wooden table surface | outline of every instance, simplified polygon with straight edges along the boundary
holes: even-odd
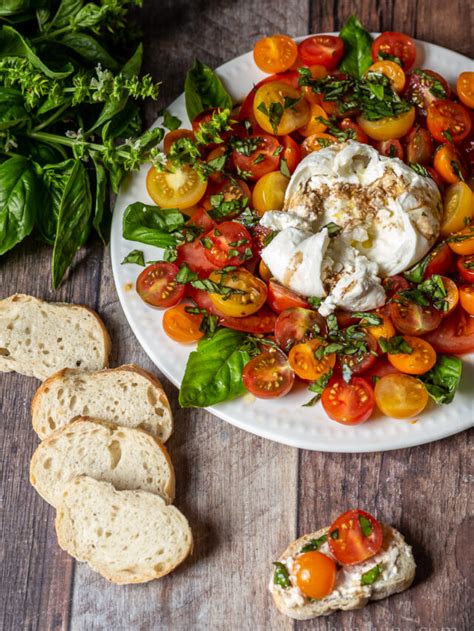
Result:
[[[469,584],[473,567],[471,471],[468,436],[466,432],[432,444],[405,450],[373,454],[328,454],[298,450],[264,440],[234,428],[205,411],[179,410],[176,389],[163,379],[176,418],[176,430],[168,445],[177,473],[177,505],[189,518],[195,537],[195,554],[172,575],[146,585],[121,587],[110,584],[82,564],[77,564],[56,546],[52,510],[28,484],[28,463],[38,441],[30,423],[30,402],[38,382],[16,375],[1,375],[0,380],[0,424],[2,455],[2,584],[0,598],[2,627],[5,631],[65,629],[79,630],[220,629],[379,629],[468,629],[472,593]],[[473,5],[467,0],[397,0],[361,1],[246,0],[146,0],[141,19],[146,42],[146,69],[162,82],[160,107],[181,93],[184,74],[196,56],[214,67],[250,49],[259,36],[281,31],[292,35],[338,30],[351,13],[357,14],[369,30],[398,30],[473,56]],[[359,505],[399,528],[413,545],[418,568],[414,586],[407,592],[358,610],[297,624],[277,613],[266,590],[272,561],[296,536],[328,524],[338,513]],[[108,249],[94,243],[78,256],[74,271],[56,293],[50,290],[50,250],[30,240],[0,261],[0,299],[18,291],[47,299],[86,303],[103,315],[114,341],[112,363],[134,362],[153,369],[126,322],[114,288]],[[152,122],[157,107],[147,113]]]

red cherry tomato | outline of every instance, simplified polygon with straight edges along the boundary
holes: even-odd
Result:
[[[342,378],[336,377],[332,377],[328,385],[323,392],[321,400],[324,409],[330,418],[344,425],[356,425],[364,422],[370,417],[374,409],[375,401],[372,387],[362,378],[357,377],[353,377],[348,385]]]
[[[342,39],[338,37],[329,35],[316,35],[303,40],[298,47],[298,52],[301,59],[306,66],[320,65],[330,70],[336,68],[344,52],[344,44]]]
[[[212,210],[211,198],[215,195],[223,195],[223,201],[241,200],[245,197],[248,201],[251,197],[251,192],[248,185],[243,180],[237,179],[227,179],[218,183],[213,182],[209,184],[206,194],[201,203],[206,211]],[[235,215],[227,215],[226,220],[231,218]],[[235,214],[239,214],[241,209],[239,209]]]
[[[474,255],[468,255],[457,258],[457,267],[460,274],[465,281],[469,283],[474,283]]]
[[[404,276],[400,275],[395,275],[383,279],[382,284],[385,291],[387,295],[387,298],[391,298],[395,295],[402,291],[406,290],[410,288],[410,283]]]
[[[302,297],[281,285],[276,281],[272,279],[269,283],[268,288],[268,294],[267,301],[272,310],[278,313],[280,313],[285,310],[294,307],[299,307],[308,308],[309,306],[305,298]]]
[[[292,388],[294,381],[294,373],[289,364],[287,358],[283,352],[278,350],[264,351],[264,352],[250,360],[243,369],[242,378],[244,386],[253,394],[259,398],[276,398],[286,395]]]
[[[242,265],[247,259],[252,258],[253,254],[251,249],[252,241],[251,235],[243,225],[237,222],[229,221],[220,223],[199,239],[205,250],[205,254],[209,261],[216,266],[223,267],[228,265],[237,266]]]
[[[360,563],[370,558],[379,552],[381,548],[383,540],[383,534],[381,524],[370,514],[361,510],[353,509],[339,516],[329,528],[328,541],[330,550],[337,561],[344,565],[352,565]]]
[[[283,146],[283,150],[281,154],[281,158],[285,160],[288,166],[289,172],[293,173],[302,158],[302,154],[300,146],[289,135],[285,135],[279,139]]]
[[[202,309],[206,309],[208,313],[219,316],[222,320],[226,316],[216,307],[212,301],[208,292],[203,290],[197,289],[190,285],[186,285],[186,296],[193,300],[196,304],[196,305]]]
[[[251,179],[256,180],[267,173],[278,170],[280,159],[281,146],[277,139],[273,136],[264,134],[249,136],[247,139],[253,142],[255,149],[249,153],[247,147],[244,153],[235,148],[232,153],[232,158],[236,168],[248,174]]]
[[[177,250],[178,255],[176,263],[179,265],[186,263],[191,271],[197,273],[202,278],[207,278],[211,272],[220,268],[209,261],[205,253],[205,249],[200,242],[199,237],[192,242],[186,243],[178,247]]]
[[[389,55],[398,58],[402,63],[402,69],[406,72],[413,66],[416,56],[416,46],[414,40],[410,37],[402,33],[386,31],[377,37],[372,44],[372,58],[374,62],[379,61],[384,59],[384,55]]]
[[[474,317],[469,315],[459,306],[453,313],[444,319],[439,327],[424,337],[433,347],[437,353],[452,353],[461,355],[474,352]]]
[[[225,327],[240,331],[256,334],[264,334],[273,333],[277,317],[268,307],[264,306],[257,312],[258,313],[240,318],[228,316],[221,318],[220,323]]]
[[[353,374],[360,374],[364,373],[373,366],[376,360],[378,347],[376,339],[369,333],[365,333],[363,341],[367,348],[367,352],[357,353],[353,355],[344,355],[340,360],[341,366],[347,366],[351,370]]]
[[[442,320],[442,312],[431,306],[422,306],[403,298],[399,295],[394,297],[394,301],[389,304],[389,313],[393,324],[398,331],[404,334],[413,336],[422,335],[437,328]],[[400,302],[395,301],[400,300]]]
[[[207,211],[203,208],[199,208],[187,222],[187,225],[195,226],[201,228],[203,232],[207,232],[216,226],[216,222],[208,215]]]
[[[449,98],[451,91],[448,83],[440,74],[428,69],[418,69],[407,76],[407,80],[403,97],[415,105],[422,116],[426,116],[427,111],[430,105],[438,99]]]
[[[378,141],[374,143],[375,147],[380,154],[387,157],[396,158],[403,160],[404,156],[403,148],[400,140],[396,139],[389,139],[391,140]]]
[[[367,370],[364,374],[364,379],[373,385],[375,380],[389,374],[394,374],[399,372],[388,360],[386,354],[384,356],[377,358],[373,366]]]
[[[428,256],[430,256],[430,260],[425,270],[423,278],[425,279],[429,278],[435,274],[440,275],[445,275],[450,272],[453,265],[453,254],[451,249],[446,242],[435,247]]]
[[[165,308],[176,305],[184,295],[185,289],[184,285],[176,282],[176,277],[179,271],[178,266],[172,263],[163,262],[159,262],[146,267],[140,274],[137,279],[136,286],[137,291],[142,299],[147,303],[156,307]]]
[[[467,109],[458,103],[447,100],[437,100],[429,106],[427,114],[427,125],[430,132],[434,138],[440,142],[452,142],[457,143],[465,139],[470,133],[472,126],[471,118]]]
[[[213,114],[219,111],[222,111],[222,108],[210,108],[205,110],[200,113],[193,119],[192,123],[192,127],[194,134],[200,131],[202,124],[207,123],[212,119]],[[219,136],[223,142],[231,136],[231,131],[220,132]],[[205,148],[209,151],[217,146],[222,143],[208,143]]]
[[[349,118],[343,118],[339,124],[339,128],[343,131],[350,131],[352,139],[358,142],[368,144],[369,140],[368,136],[356,122]]]
[[[406,158],[408,163],[416,163],[424,165],[430,164],[432,160],[434,149],[430,134],[426,129],[418,125],[412,128],[406,137]]]
[[[269,238],[273,231],[269,228],[257,224],[255,227],[251,228],[251,231],[253,239],[253,247],[255,252],[259,255],[266,245],[267,238]]]
[[[327,330],[325,320],[320,314],[312,310],[299,307],[288,309],[280,313],[275,324],[275,338],[278,345],[287,353],[293,345],[299,342],[311,339],[319,335],[324,336]]]

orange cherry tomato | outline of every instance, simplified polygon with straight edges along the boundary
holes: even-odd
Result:
[[[276,398],[286,395],[292,388],[294,381],[294,373],[290,366],[284,353],[276,348],[271,351],[265,351],[250,360],[243,369],[242,378],[244,386],[255,396],[259,398]]]
[[[471,190],[468,185],[463,182],[458,181],[447,188],[444,198],[444,208],[443,217],[441,225],[441,235],[444,236],[461,231],[468,221],[472,219],[474,215],[474,194]],[[441,149],[437,155],[442,151]]]
[[[461,73],[457,79],[456,88],[457,93],[459,98],[463,103],[465,105],[470,108],[474,108],[474,71],[467,71]]]
[[[294,40],[289,36],[282,34],[276,34],[271,36],[260,39],[255,45],[253,54],[256,65],[264,72],[270,74],[283,72],[289,69],[295,63],[298,53],[298,47]]]
[[[173,208],[184,209],[189,208],[197,204],[204,195],[207,187],[207,182],[201,180],[196,171],[187,165],[176,167],[168,163],[163,171],[158,171],[156,167],[152,166],[148,172],[146,180],[146,185],[148,193],[155,203],[159,206],[165,208]]]
[[[436,353],[432,346],[426,341],[420,338],[409,336],[404,336],[404,339],[412,349],[411,353],[388,354],[388,358],[391,364],[401,372],[413,375],[420,375],[430,370],[436,362]]]
[[[444,181],[451,184],[459,182],[467,177],[467,171],[456,148],[450,143],[445,143],[447,144],[440,145],[435,154],[433,164],[436,171],[437,171]]]
[[[356,122],[349,118],[343,118],[339,124],[339,128],[343,131],[350,131],[350,135],[349,137],[358,142],[368,144],[369,140],[368,136]]]
[[[380,141],[400,138],[406,135],[409,130],[413,125],[415,118],[415,109],[413,106],[407,111],[402,113],[395,117],[388,117],[378,120],[372,121],[362,115],[357,118],[357,122],[365,133],[372,139]]]
[[[268,304],[273,311],[277,313],[280,313],[290,308],[297,307],[309,308],[308,302],[302,297],[282,285],[272,278],[269,282],[268,289]]]
[[[297,586],[305,596],[309,598],[320,599],[328,595],[333,591],[336,579],[336,564],[334,560],[328,556],[318,551],[310,551],[297,556],[293,566]]]
[[[382,320],[381,324],[377,325],[365,325],[362,320],[362,325],[364,329],[368,331],[377,341],[382,337],[386,339],[393,337],[396,333],[394,326],[390,318],[386,315],[379,313],[375,313]]]
[[[454,310],[457,305],[459,301],[459,293],[458,288],[455,282],[451,279],[445,276],[440,276],[444,287],[446,291],[446,295],[445,299],[447,304],[447,309],[443,313],[445,316],[449,314]]]
[[[302,158],[302,154],[301,149],[299,144],[295,142],[291,136],[287,135],[280,138],[280,142],[283,146],[283,150],[281,154],[281,159],[286,161],[289,171],[292,175]]]
[[[471,315],[474,315],[474,285],[462,285],[459,289],[460,304],[465,311]]]
[[[316,359],[315,352],[323,343],[316,339],[305,342],[294,345],[291,349],[288,357],[290,365],[298,376],[302,379],[310,381],[315,381],[334,367],[336,360],[336,354],[332,353],[322,356],[321,359]]]
[[[211,274],[209,279],[224,288],[228,288],[231,293],[209,293],[211,300],[215,307],[226,316],[239,317],[244,317],[255,313],[262,307],[266,300],[267,296],[267,286],[263,281],[257,278],[246,269],[239,268],[231,271],[216,271]]]
[[[429,106],[427,114],[427,125],[430,132],[434,138],[440,142],[452,142],[456,143],[461,141],[469,135],[472,125],[471,118],[468,111],[462,105],[446,99],[441,99],[434,102]]]
[[[332,144],[339,143],[338,139],[334,136],[329,134],[323,133],[319,133],[308,137],[304,140],[301,147],[302,149],[303,157],[315,151],[318,151]]]
[[[285,176],[279,171],[275,171],[262,176],[256,183],[252,195],[252,200],[253,208],[261,215],[270,210],[281,210],[283,207],[286,189],[289,182],[289,178]]]
[[[367,73],[373,72],[374,73],[382,74],[388,78],[394,90],[399,93],[403,91],[406,81],[406,77],[404,72],[400,65],[392,61],[385,60],[376,62],[368,69]]]
[[[307,124],[310,118],[310,105],[304,98],[301,99],[301,91],[282,81],[274,81],[262,85],[256,92],[253,104],[253,112],[258,125],[267,132],[278,135],[287,135]]]
[[[421,413],[427,405],[429,397],[428,393],[423,383],[418,379],[412,376],[398,373],[384,375],[376,382],[374,390],[375,401],[378,407],[383,414],[390,417],[400,419],[411,418]]]
[[[329,549],[338,562],[344,565],[352,565],[363,562],[378,553],[382,546],[383,538],[383,532],[380,523],[370,514],[364,511],[357,509],[352,509],[339,516],[329,528],[328,539]]]
[[[320,105],[322,104],[322,98],[321,94],[315,93],[311,86],[303,86],[302,91],[306,99],[310,102]],[[314,80],[325,78],[328,74],[328,70],[324,66],[320,65],[313,65],[309,67],[311,74],[311,78]]]
[[[164,136],[163,143],[163,147],[164,153],[168,154],[174,142],[182,138],[188,138],[194,141],[194,131],[187,129],[181,128],[174,130],[170,131]]]
[[[316,134],[324,132],[327,128],[327,124],[324,123],[323,120],[328,120],[328,116],[325,111],[320,105],[310,101],[310,118],[307,124],[302,127],[298,130],[303,136],[307,137]]]
[[[163,328],[165,333],[172,339],[180,343],[186,344],[195,342],[202,338],[205,334],[200,329],[202,322],[204,316],[202,314],[190,313],[186,310],[194,308],[188,304],[181,303],[164,312],[163,319]]]
[[[259,267],[258,270],[260,277],[263,281],[267,282],[271,279],[272,275],[270,270],[263,260],[262,258],[259,263]]]
[[[449,240],[449,246],[456,254],[463,255],[474,255],[474,226],[469,225],[464,229],[457,233],[452,235]]]

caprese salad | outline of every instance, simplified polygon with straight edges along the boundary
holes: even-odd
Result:
[[[182,129],[180,120],[165,111],[163,123],[168,129],[162,152],[147,174],[147,190],[155,205],[136,202],[126,209],[123,220],[123,237],[162,248],[159,260],[145,263],[143,252],[135,249],[123,262],[144,265],[135,285],[145,303],[164,310],[163,331],[177,343],[198,343],[190,355],[180,391],[181,406],[209,406],[249,392],[260,398],[284,397],[298,381],[306,383],[311,394],[308,406],[320,401],[329,418],[349,426],[367,421],[377,406],[387,417],[412,418],[420,414],[432,397],[438,404],[451,402],[461,377],[461,355],[474,352],[474,71],[461,72],[454,87],[433,69],[415,68],[416,43],[404,33],[384,32],[374,40],[355,17],[349,19],[339,35],[312,35],[298,44],[286,34],[266,37],[256,43],[253,56],[258,67],[269,75],[254,87],[237,107],[211,68],[197,61],[186,77],[185,96],[192,129]]]

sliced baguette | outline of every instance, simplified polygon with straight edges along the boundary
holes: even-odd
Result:
[[[172,415],[167,397],[159,381],[150,373],[134,365],[126,365],[113,369],[90,372],[74,369],[64,369],[48,378],[38,389],[32,401],[32,419],[33,427],[40,439],[44,439],[57,429],[80,416],[89,416],[118,424],[123,426],[143,429],[164,442],[168,439],[172,432],[173,426]]]
[[[16,372],[43,380],[64,367],[79,367],[86,370],[96,370],[107,366],[111,347],[110,338],[103,322],[95,312],[85,306],[60,303],[48,303],[28,295],[16,294],[0,301],[0,372]]]
[[[96,571],[109,580],[119,584],[140,583],[163,577],[177,567],[192,552],[192,534],[186,519],[176,507],[167,504],[159,496],[143,491],[119,491],[107,482],[97,481],[85,475],[74,479],[65,486],[55,522],[59,545],[79,561],[85,561]]]
[[[81,418],[55,432],[38,446],[33,455],[30,466],[30,481],[34,488],[48,502],[56,508],[61,499],[64,486],[72,479],[80,475],[87,475],[95,479],[110,482],[118,489],[143,490],[160,495],[168,504],[174,500],[175,480],[173,467],[167,451],[160,441],[142,430],[122,427],[93,419]]]
[[[416,568],[411,549],[400,532],[386,524],[382,524],[383,534],[382,549],[377,555],[360,564],[353,566],[345,566],[337,571],[336,583],[333,592],[324,598],[313,602],[302,598],[301,594],[288,592],[288,589],[298,592],[298,588],[293,587],[285,589],[275,585],[272,576],[269,587],[274,601],[280,612],[294,619],[307,620],[315,617],[328,615],[338,610],[350,610],[362,608],[371,600],[379,600],[408,589],[413,581]],[[303,546],[314,540],[328,534],[329,528],[324,528],[316,532],[305,535],[291,543],[278,560],[284,562],[298,554]],[[390,563],[396,567],[391,575],[388,571],[386,576],[382,575],[371,585],[361,586],[357,573],[364,573],[379,563],[384,570]],[[329,555],[327,543],[320,546],[320,551]],[[396,548],[396,561],[390,560]]]

